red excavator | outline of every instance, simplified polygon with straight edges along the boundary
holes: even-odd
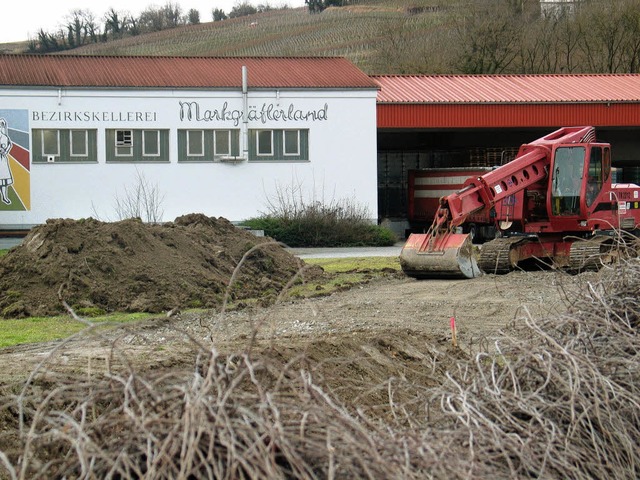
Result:
[[[514,160],[481,176],[467,179],[462,189],[440,199],[440,206],[427,233],[410,235],[399,257],[404,273],[417,278],[440,277],[472,278],[484,273],[507,273],[523,262],[535,259],[546,261],[556,267],[576,271],[598,267],[603,262],[612,261],[618,250],[614,248],[627,233],[640,237],[640,186],[633,184],[611,184],[611,148],[609,144],[596,142],[594,127],[564,127],[529,144],[522,145]],[[499,236],[485,244],[476,252],[468,235],[455,232],[470,216],[487,208],[494,219]]]

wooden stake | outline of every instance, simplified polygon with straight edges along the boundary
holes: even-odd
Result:
[[[457,348],[457,333],[456,328],[455,317],[453,316],[451,317],[450,318],[450,325],[452,333],[452,344],[454,348]]]

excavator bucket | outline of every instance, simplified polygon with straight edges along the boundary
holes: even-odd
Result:
[[[481,275],[481,271],[478,266],[473,253],[473,247],[469,235],[463,234],[444,233],[433,236],[429,234],[411,234],[404,246],[400,255],[400,261],[402,269],[407,275],[417,278],[473,278]]]

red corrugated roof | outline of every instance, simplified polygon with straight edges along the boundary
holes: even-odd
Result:
[[[321,57],[188,57],[134,56],[119,57],[113,56],[78,56],[16,55],[0,55],[0,85],[9,86],[101,87],[180,88],[241,88],[241,66],[247,66],[249,87],[254,88],[377,88],[377,84],[370,78],[346,59]]]
[[[380,86],[377,99],[378,103],[462,104],[511,103],[549,103],[640,102],[640,74],[606,75],[472,75],[416,76],[371,76]]]

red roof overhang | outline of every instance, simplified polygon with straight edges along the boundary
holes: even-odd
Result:
[[[494,127],[551,127],[560,125],[629,126],[640,126],[640,74],[568,74],[564,75],[393,75],[371,76],[380,86],[377,98],[378,128],[471,128]]]
[[[433,128],[550,127],[562,125],[625,126],[640,126],[640,103],[556,103],[534,104],[377,104],[377,125],[378,129],[401,128],[418,128],[422,129]]]

